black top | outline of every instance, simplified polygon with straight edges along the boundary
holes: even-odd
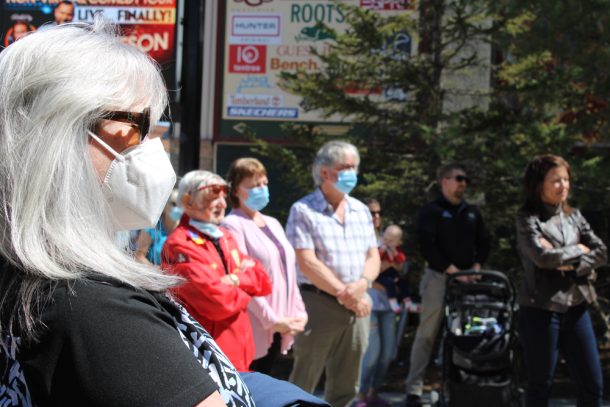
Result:
[[[427,204],[421,209],[418,220],[418,228],[419,240],[422,253],[430,268],[442,273],[451,263],[460,269],[470,269],[474,263],[484,263],[489,253],[489,238],[480,213],[477,208],[462,200],[458,205],[453,205],[442,195],[434,201]]]
[[[41,406],[194,406],[219,388],[181,339],[171,315],[163,309],[172,303],[163,294],[155,294],[116,282],[83,280],[71,283],[70,289],[67,282],[60,283],[54,292],[52,302],[40,316],[47,328],[41,330],[40,339],[37,343],[20,346],[18,358],[23,367],[27,384],[35,404]]]

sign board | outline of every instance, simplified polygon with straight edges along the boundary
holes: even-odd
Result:
[[[322,23],[339,32],[346,29],[345,17],[335,1],[328,0],[226,0],[224,53],[220,134],[217,138],[240,138],[237,129],[245,124],[254,129],[276,129],[278,133],[280,124],[287,121],[299,123],[336,123],[344,121],[338,116],[323,119],[318,111],[307,112],[300,106],[301,98],[286,92],[278,86],[279,72],[284,71],[295,71],[299,68],[311,73],[321,69],[321,61],[310,52],[313,47],[320,54],[328,53],[334,40],[334,34],[325,28]],[[387,15],[399,13],[410,13],[415,15],[416,4],[414,0],[343,0],[347,4],[354,5]],[[365,91],[357,88],[356,83],[353,89],[347,89],[348,93],[356,94],[371,93],[370,89]],[[408,38],[408,48],[396,50],[410,54],[415,49]],[[377,90],[377,94],[383,97],[383,90]]]

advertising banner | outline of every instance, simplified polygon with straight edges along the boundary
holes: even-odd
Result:
[[[54,25],[72,21],[77,22],[92,22],[96,13],[101,13],[107,19],[117,24],[120,28],[123,41],[138,47],[162,65],[167,84],[174,84],[175,55],[176,0],[80,0],[70,1],[48,0],[0,0],[0,45],[4,47],[19,39],[29,31],[42,30]]]
[[[327,0],[227,0],[225,20],[224,65],[220,138],[240,137],[233,130],[243,128],[243,124],[272,131],[282,123],[288,121],[300,123],[337,123],[341,121],[341,117],[322,118],[317,111],[306,112],[300,105],[301,99],[281,89],[278,85],[280,71],[295,71],[299,68],[311,73],[321,68],[321,62],[311,52],[312,48],[321,54],[328,53],[335,36],[324,25],[340,32],[346,29],[345,17],[335,1]],[[372,10],[387,15],[399,13],[415,13],[416,5],[415,0],[343,0],[344,3]],[[411,37],[401,39],[402,49],[396,50],[410,55],[415,48],[411,43]],[[382,97],[383,90],[359,89],[355,83],[354,88],[345,90],[353,94],[375,93]]]

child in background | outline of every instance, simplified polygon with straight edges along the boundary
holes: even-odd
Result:
[[[168,200],[160,218],[155,227],[142,230],[136,235],[135,246],[135,259],[141,263],[159,265],[161,264],[161,252],[168,235],[178,226],[182,213],[182,208],[177,206],[178,189],[174,189]]]
[[[398,301],[398,288],[397,284],[399,280],[400,272],[403,268],[404,264],[406,260],[406,256],[400,248],[403,234],[402,229],[397,225],[388,225],[383,234],[382,244],[379,248],[381,263],[381,272],[377,280],[385,289],[388,297],[390,306],[394,312],[400,312],[400,307]]]

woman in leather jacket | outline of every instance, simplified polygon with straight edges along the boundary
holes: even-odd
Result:
[[[596,295],[593,283],[596,277],[595,268],[605,264],[607,259],[606,246],[595,234],[579,210],[570,207],[567,202],[570,186],[570,166],[562,157],[549,154],[535,157],[528,165],[524,177],[526,201],[517,214],[517,249],[525,271],[525,276],[519,294],[519,326],[528,376],[528,385],[526,393],[526,406],[547,406],[559,349],[565,358],[578,391],[578,406],[601,406],[603,382],[596,340],[586,304],[595,301]]]

